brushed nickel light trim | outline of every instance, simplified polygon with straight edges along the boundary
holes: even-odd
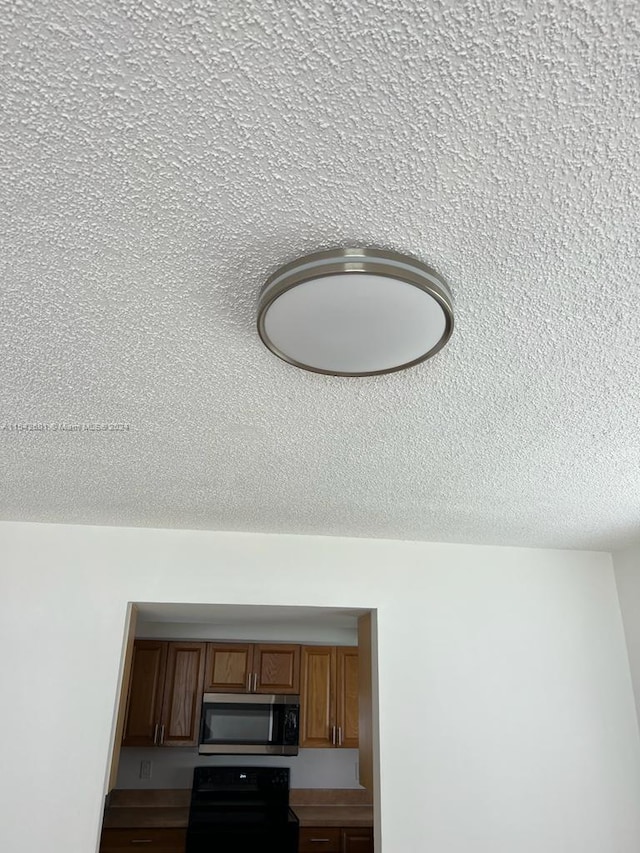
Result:
[[[454,319],[451,293],[444,279],[432,268],[412,257],[389,251],[358,247],[336,249],[310,254],[280,268],[269,277],[262,289],[259,300],[257,326],[260,337],[265,345],[278,357],[299,368],[322,374],[340,376],[366,376],[387,374],[414,366],[433,356],[446,345],[453,331]],[[329,369],[318,364],[306,363],[293,353],[285,351],[270,335],[267,326],[267,319],[270,308],[283,296],[294,288],[312,283],[319,285],[331,278],[344,275],[379,276],[388,281],[413,286],[426,295],[442,311],[442,317],[438,317],[438,323],[442,323],[442,331],[437,340],[429,342],[424,352],[409,360],[380,369],[369,370]]]

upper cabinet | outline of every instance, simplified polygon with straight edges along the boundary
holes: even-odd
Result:
[[[359,657],[357,647],[337,647],[336,652],[336,666],[337,680],[336,703],[336,723],[339,729],[339,746],[347,748],[359,748]]]
[[[336,651],[335,647],[315,646],[303,646],[301,664],[300,747],[311,748],[331,747],[335,745],[335,671]]]
[[[286,694],[298,694],[300,689],[300,645],[275,644],[269,645],[254,645],[253,658],[254,680],[254,692],[263,693]]]
[[[197,746],[205,659],[205,643],[175,642],[137,640],[134,644],[132,665],[123,738],[123,746]]]
[[[300,688],[300,645],[272,644],[208,643],[204,687],[205,692],[238,693],[297,694]]]
[[[359,719],[358,696],[358,647],[303,646],[301,665],[301,705],[300,748],[350,747],[358,748],[358,723]]]
[[[357,647],[307,646],[284,644],[218,643],[135,640],[123,740],[123,746],[197,746],[203,692],[218,693],[301,694],[300,748],[359,748],[359,655]]]
[[[205,659],[205,643],[169,642],[168,646],[167,663],[159,739],[161,746],[190,746],[197,745],[199,740],[199,727],[202,703],[202,689]]]
[[[137,640],[134,644],[123,740],[123,746],[154,746],[157,738],[163,695],[168,643],[161,641]]]
[[[252,678],[252,668],[253,646],[249,644],[233,643],[226,644],[208,643],[207,648],[204,687],[205,692],[228,693],[249,692]]]

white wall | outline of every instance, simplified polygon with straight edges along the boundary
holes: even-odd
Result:
[[[626,637],[632,680],[634,687],[638,718],[640,722],[640,546],[613,554],[616,581]]]
[[[635,853],[640,849],[640,747],[620,613],[610,557],[604,554],[341,539],[36,525],[0,523],[2,638],[6,665],[3,675],[0,849],[18,853],[91,853],[97,843],[128,600],[367,607],[378,609],[380,725],[380,789],[383,853],[419,850],[450,853]]]
[[[361,787],[358,782],[358,749],[300,749],[298,756],[200,756],[196,748],[144,749],[122,748],[116,787],[121,788],[153,789],[162,788],[191,788],[193,780],[193,767],[207,765],[262,765],[287,767],[291,770],[290,783],[292,788],[324,788],[357,789]],[[152,779],[140,779],[140,764],[143,760],[152,762]]]

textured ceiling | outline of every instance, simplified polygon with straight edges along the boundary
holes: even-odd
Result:
[[[0,177],[1,278],[0,285],[0,518],[9,519],[607,548],[640,536],[640,311],[638,229],[640,8],[636,2],[488,0],[290,0],[105,0],[14,0],[0,8],[2,114]],[[306,374],[276,359],[261,344],[254,329],[257,294],[268,273],[302,253],[352,243],[412,252],[449,279],[456,305],[456,329],[449,345],[431,361],[402,374],[355,380]],[[128,423],[123,432],[12,429],[10,425]]]

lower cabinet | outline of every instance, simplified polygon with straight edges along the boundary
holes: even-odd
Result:
[[[316,853],[320,851],[327,853],[373,853],[373,829],[368,827],[350,827],[344,828],[336,827],[300,828],[298,853]]]
[[[133,850],[137,849],[159,853],[185,853],[186,829],[164,828],[150,828],[148,829],[104,829],[101,838],[100,853],[121,853],[125,849]]]
[[[298,849],[299,853],[315,853],[315,851],[324,851],[324,853],[341,853],[341,828],[312,828],[306,827],[299,830],[299,844]]]
[[[100,853],[121,853],[126,849],[132,850],[136,849],[148,851],[152,853],[185,853],[186,837],[186,830],[170,828],[126,829],[103,829],[101,840]],[[373,853],[373,829],[368,827],[322,827],[314,828],[306,827],[300,829],[298,853],[369,853]]]
[[[353,828],[348,828],[342,829],[342,844],[341,853],[373,853],[373,830],[370,828]]]

